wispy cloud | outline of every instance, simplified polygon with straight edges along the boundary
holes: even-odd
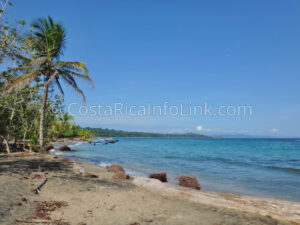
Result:
[[[219,129],[205,128],[201,125],[198,125],[196,128],[197,131],[202,132],[218,132],[222,130]]]
[[[280,132],[279,131],[279,129],[275,128],[272,128],[270,131],[274,133]]]

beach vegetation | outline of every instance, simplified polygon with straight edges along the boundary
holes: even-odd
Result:
[[[70,86],[83,97],[83,101],[85,104],[85,97],[83,91],[78,87],[77,79],[85,80],[89,82],[94,86],[93,80],[90,77],[87,69],[85,63],[77,61],[61,61],[65,49],[66,31],[64,26],[60,23],[55,22],[51,17],[37,19],[31,25],[30,30],[25,20],[20,20],[15,24],[11,24],[4,18],[4,14],[9,7],[13,5],[7,1],[3,1],[2,8],[0,12],[0,63],[1,67],[0,80],[0,151],[3,150],[9,153],[18,150],[33,150],[38,149],[43,150],[45,145],[48,141],[63,137],[77,137],[88,138],[92,136],[94,132],[86,130],[72,122],[74,118],[64,111],[62,82]],[[59,90],[57,94],[55,90]]]

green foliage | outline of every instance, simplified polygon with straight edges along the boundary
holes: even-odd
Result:
[[[12,73],[16,74],[15,78],[10,81],[6,89],[6,93],[17,90],[34,82],[43,86],[43,94],[42,101],[40,105],[41,110],[39,133],[39,142],[40,146],[44,146],[44,136],[49,134],[53,137],[58,137],[63,135],[70,136],[74,134],[70,131],[72,130],[68,120],[72,119],[66,114],[62,114],[57,119],[55,114],[46,112],[50,108],[48,98],[50,90],[55,84],[63,95],[61,80],[72,87],[78,93],[83,96],[83,100],[85,103],[85,97],[82,91],[77,85],[76,78],[81,78],[90,82],[94,85],[85,64],[86,63],[74,61],[60,61],[60,56],[62,56],[65,44],[66,33],[63,25],[59,23],[55,23],[51,17],[47,18],[39,18],[33,23],[31,25],[33,29],[31,34],[24,39],[23,46],[29,46],[29,54],[24,54],[26,51],[15,56],[19,59],[16,67],[9,68],[4,72],[8,74]],[[27,23],[23,20],[19,20],[19,24],[24,25]],[[51,128],[49,132],[49,127]]]
[[[87,138],[92,136],[93,132],[81,128],[72,122],[74,118],[63,111],[63,98],[55,93],[54,86],[57,86],[63,95],[61,81],[73,87],[75,91],[82,95],[85,102],[85,96],[78,86],[76,80],[78,77],[93,83],[85,64],[86,63],[74,61],[60,61],[65,45],[65,40],[66,34],[64,26],[59,23],[55,23],[51,17],[38,19],[33,23],[29,32],[23,29],[27,29],[25,20],[19,20],[17,24],[13,25],[8,23],[3,17],[7,8],[13,4],[7,0],[1,0],[0,19],[0,65],[3,70],[0,75],[0,151],[4,141],[17,143],[18,140],[22,140],[24,150],[28,147],[32,149],[37,148],[39,138],[39,145],[44,146],[44,140],[62,137],[74,137],[79,135],[83,138]],[[42,133],[45,137],[40,137]],[[10,148],[5,150],[9,152]]]
[[[26,25],[26,21],[25,20],[21,20],[17,22],[22,25]]]
[[[80,138],[84,140],[88,139],[92,137],[97,136],[97,132],[91,130],[80,128],[82,129],[79,129],[77,133]]]
[[[31,131],[29,134],[29,145],[31,149],[36,150],[38,143],[38,137],[36,133]]]

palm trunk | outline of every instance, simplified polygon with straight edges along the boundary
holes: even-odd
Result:
[[[42,100],[41,111],[40,124],[39,133],[39,137],[40,151],[44,152],[44,129],[45,113],[47,100],[48,96],[48,91],[49,83],[47,80],[44,84],[44,92]]]

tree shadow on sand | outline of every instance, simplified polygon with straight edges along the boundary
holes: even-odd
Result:
[[[72,167],[71,166],[65,163],[55,161],[51,162],[51,161],[40,158],[41,159],[19,159],[9,160],[9,159],[2,161],[0,161],[0,175],[3,173],[19,173],[19,174],[31,172],[36,172],[40,166],[42,170],[45,170],[49,172],[55,172],[69,169]]]
[[[83,186],[96,188],[94,187],[113,188],[120,189],[124,190],[132,188],[134,185],[130,182],[119,180],[88,178],[81,175],[77,173],[74,173],[72,164],[66,162],[54,161],[49,161],[49,159],[37,158],[29,159],[31,158],[26,159],[22,158],[18,159],[14,158],[13,159],[5,158],[4,160],[0,160],[0,177],[2,173],[3,174],[10,175],[17,174],[26,176],[33,172],[37,172],[40,166],[42,171],[49,172],[49,173],[54,172],[54,174],[46,176],[49,179],[57,179],[57,182],[62,183],[76,183]]]

